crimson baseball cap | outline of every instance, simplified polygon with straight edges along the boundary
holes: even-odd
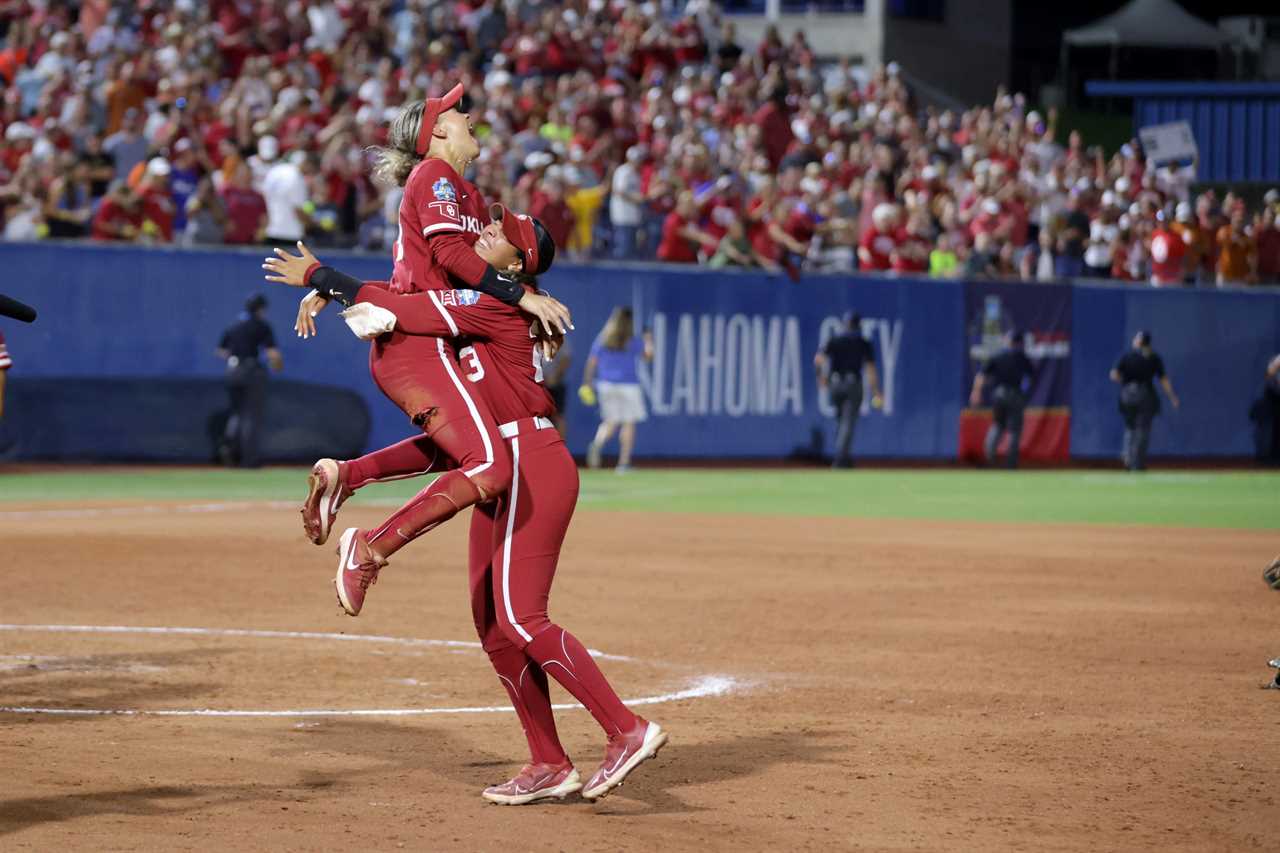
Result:
[[[416,145],[416,152],[420,155],[425,155],[428,149],[433,130],[436,122],[442,113],[458,105],[463,96],[464,88],[462,84],[457,84],[444,96],[436,98],[429,98],[425,101],[421,124]]]
[[[501,223],[504,236],[521,254],[525,273],[534,276],[543,274],[551,267],[556,250],[554,241],[545,228],[539,221],[527,215],[514,213],[500,203],[494,203],[489,210],[493,220]]]

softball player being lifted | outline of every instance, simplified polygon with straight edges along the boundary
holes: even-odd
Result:
[[[347,312],[378,315],[375,331],[393,326],[399,334],[464,338],[468,378],[501,424],[499,430],[510,451],[514,472],[509,492],[496,503],[478,505],[472,515],[469,572],[473,618],[482,643],[519,716],[531,754],[530,761],[511,781],[484,790],[483,796],[494,803],[519,804],[565,796],[579,790],[587,800],[602,797],[667,742],[666,731],[627,710],[580,640],[547,618],[549,593],[563,540],[577,501],[578,476],[575,464],[549,418],[554,406],[542,382],[542,355],[525,314],[489,296],[466,290],[405,296],[328,271],[335,298],[356,306]],[[539,222],[494,205],[493,219],[476,244],[477,255],[532,287],[532,275],[547,271],[554,256],[555,245]],[[548,672],[592,713],[609,738],[604,761],[584,785],[558,739],[548,691]],[[410,475],[428,469],[440,470],[453,464],[422,438],[375,453],[395,457],[373,465]],[[359,600],[380,567],[376,563],[342,574],[348,595]],[[313,511],[328,517],[304,519],[308,529],[330,528],[347,488],[334,501]],[[285,283],[301,283],[299,263],[292,277],[280,262]]]
[[[526,292],[477,256],[472,249],[490,215],[479,190],[460,176],[479,151],[465,108],[458,108],[464,92],[460,84],[443,97],[406,106],[392,123],[387,146],[378,153],[378,176],[404,187],[390,290],[399,293],[447,291],[457,282],[525,309],[541,318],[546,327],[568,325],[568,310],[551,298]],[[510,484],[511,466],[488,410],[476,404],[464,383],[454,354],[441,339],[406,335],[397,331],[376,340],[371,346],[370,371],[380,390],[406,413],[429,441],[457,462],[459,467],[438,478],[380,526],[370,531],[347,530],[339,550],[338,579],[348,567],[378,568],[408,542],[438,526],[464,508],[504,492]],[[312,476],[312,495],[328,501],[338,487],[332,467],[318,465]],[[322,294],[329,293],[331,270],[316,265],[308,270],[304,280]],[[356,599],[344,596],[344,584],[336,584],[341,604],[350,615],[358,615],[364,591]],[[279,249],[263,266],[270,272],[285,258],[296,260]],[[309,531],[318,543],[327,538],[327,529]],[[366,571],[361,576],[371,580],[377,574]]]

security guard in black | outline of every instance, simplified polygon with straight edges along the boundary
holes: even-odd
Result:
[[[1005,433],[1009,432],[1009,449],[1006,463],[1008,468],[1016,468],[1027,400],[1025,391],[1026,383],[1034,373],[1034,366],[1025,353],[1025,334],[1016,330],[1008,335],[1006,348],[989,359],[975,378],[970,397],[971,407],[980,407],[984,386],[992,386],[992,423],[983,442],[986,462],[993,462],[999,445]]]
[[[262,360],[262,352],[273,371],[282,369],[282,359],[272,330],[265,320],[266,298],[256,294],[245,303],[245,311],[237,322],[223,332],[216,354],[226,362],[225,382],[228,392],[231,410],[218,455],[225,464],[238,464],[243,467],[257,467],[259,463],[259,433],[265,409],[267,381],[267,372]]]
[[[841,468],[853,465],[850,450],[864,395],[864,377],[871,390],[873,407],[880,406],[879,378],[875,368],[875,355],[871,344],[862,336],[860,315],[851,312],[844,319],[844,330],[830,338],[814,358],[820,386],[828,388],[831,402],[836,414],[837,426],[833,467]]]
[[[1160,401],[1154,384],[1158,380],[1175,409],[1181,405],[1166,373],[1163,360],[1152,348],[1152,337],[1149,331],[1140,331],[1134,337],[1131,348],[1119,358],[1110,373],[1110,378],[1121,386],[1118,405],[1125,426],[1122,457],[1126,469],[1133,471],[1145,470],[1152,422],[1160,409]]]

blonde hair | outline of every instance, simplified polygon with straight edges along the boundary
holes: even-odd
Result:
[[[631,308],[626,306],[619,306],[614,309],[601,333],[602,344],[606,348],[611,350],[620,351],[625,349],[634,336],[633,314]]]
[[[387,147],[371,147],[375,160],[373,170],[376,178],[385,183],[396,186],[405,186],[410,172],[425,158],[417,153],[416,147],[425,104],[420,100],[403,108],[390,125]]]

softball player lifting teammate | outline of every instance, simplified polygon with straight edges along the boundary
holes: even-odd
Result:
[[[575,464],[549,418],[554,406],[542,383],[542,352],[526,315],[494,298],[468,290],[399,295],[374,282],[364,284],[331,270],[330,281],[346,280],[333,294],[354,306],[346,312],[350,324],[367,336],[387,333],[462,339],[468,381],[475,384],[479,404],[492,411],[511,458],[514,473],[509,492],[496,502],[478,505],[473,512],[469,552],[469,575],[473,618],[483,646],[510,697],[526,735],[531,759],[511,781],[486,789],[482,796],[495,803],[520,804],[565,796],[579,790],[586,799],[601,798],[668,741],[665,730],[627,710],[580,640],[547,618],[549,594],[563,540],[577,502],[578,476]],[[379,471],[385,479],[451,468],[457,463],[421,437],[344,464],[324,459],[325,479],[337,485],[324,500],[309,500],[303,512],[306,529],[327,534],[343,501]],[[528,286],[551,265],[555,246],[540,223],[495,204],[492,219],[475,246],[478,255]],[[560,744],[549,699],[547,672],[587,708],[608,736],[605,759],[585,785]],[[356,561],[352,570],[341,570],[337,583],[358,609],[381,564]],[[292,277],[286,262],[275,263],[286,283],[301,283],[301,269],[314,263],[304,250],[304,259],[292,259]],[[339,551],[350,556],[354,530],[348,530]]]
[[[404,187],[389,291],[402,294],[449,290],[457,283],[526,310],[538,317],[548,330],[569,325],[569,313],[558,301],[526,290],[482,260],[472,248],[489,219],[489,211],[478,189],[460,176],[479,151],[458,85],[444,96],[406,106],[392,123],[387,147],[380,150],[376,170],[381,177]],[[455,355],[442,339],[407,335],[397,330],[372,342],[369,370],[381,391],[400,407],[433,445],[457,462],[458,467],[433,482],[379,527],[369,532],[347,531],[340,553],[339,578],[347,565],[382,566],[401,547],[470,506],[504,492],[511,483],[511,468],[490,415],[475,402],[461,378]],[[303,278],[318,293],[305,307],[308,312],[318,311],[332,294],[334,271],[314,263]],[[319,466],[314,473],[313,493],[332,495],[331,471]],[[263,268],[277,273],[276,264],[298,259],[278,248]],[[357,615],[360,603],[344,597],[341,583],[338,594],[346,612]],[[313,541],[324,542],[328,530],[311,531]],[[267,280],[281,281],[280,276],[268,275]]]

